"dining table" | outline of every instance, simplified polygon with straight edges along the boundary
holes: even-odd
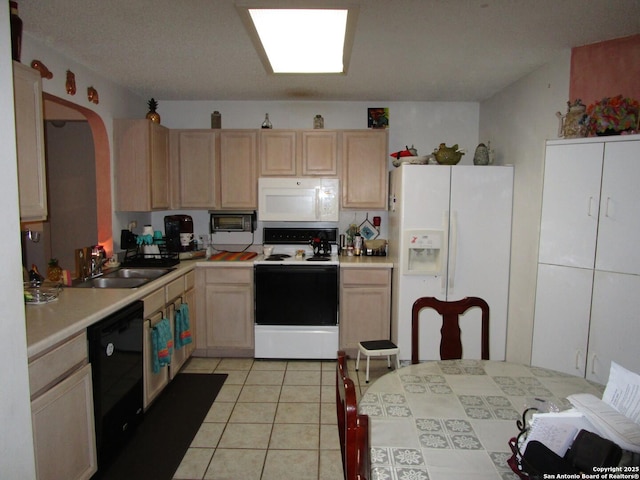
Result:
[[[528,408],[537,408],[541,411],[561,411],[572,407],[566,397],[576,393],[591,393],[601,399],[605,387],[582,378],[543,368],[503,361],[465,360],[430,361],[401,367],[384,375],[371,384],[359,401],[359,413],[369,415],[372,480],[418,480],[519,479],[506,462],[512,454],[508,441],[519,434],[517,422]]]

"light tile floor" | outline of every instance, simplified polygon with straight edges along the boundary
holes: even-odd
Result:
[[[280,361],[226,358],[192,358],[182,371],[192,373],[227,373],[228,377],[174,476],[174,480],[342,480],[342,467],[336,417],[335,392],[335,361]],[[361,363],[359,372],[355,372],[355,360],[349,359],[348,364],[349,374],[356,384],[359,399],[366,390],[365,375],[366,363]],[[370,383],[388,371],[385,356],[381,359],[371,359]]]

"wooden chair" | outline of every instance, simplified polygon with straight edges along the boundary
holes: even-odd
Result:
[[[370,478],[370,456],[368,416],[357,414],[357,398],[354,381],[348,377],[346,366],[346,356],[344,351],[339,351],[337,356],[336,377],[336,394],[338,426],[341,446],[344,476],[345,480],[365,480]]]
[[[442,323],[440,349],[440,359],[445,360],[462,358],[461,332],[459,322],[459,316],[471,308],[478,307],[482,310],[481,343],[481,359],[489,360],[489,307],[485,300],[478,297],[467,297],[463,299],[449,302],[440,300],[434,297],[422,297],[415,301],[412,308],[412,345],[411,360],[412,364],[419,363],[419,313],[424,308],[433,308],[442,316]]]

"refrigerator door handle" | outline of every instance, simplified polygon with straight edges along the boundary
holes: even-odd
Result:
[[[447,267],[446,262],[448,250],[449,240],[449,211],[444,211],[443,214],[442,224],[443,224],[443,238],[441,254],[443,259],[445,263],[443,267],[443,271],[441,273],[441,294],[446,300],[447,290]]]
[[[457,215],[457,211],[452,211],[451,214],[450,224],[451,238],[450,245],[449,264],[448,275],[449,281],[449,285],[448,294],[452,294],[454,290],[455,284],[456,263],[457,257],[457,244],[458,236]]]

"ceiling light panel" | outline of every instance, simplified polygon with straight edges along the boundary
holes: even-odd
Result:
[[[347,28],[354,23],[353,15],[349,19],[349,10],[336,8],[322,9],[246,8],[246,14],[241,10],[249,31],[256,34],[254,42],[268,69],[275,73],[344,73],[349,56],[348,51],[352,43],[352,35]]]

